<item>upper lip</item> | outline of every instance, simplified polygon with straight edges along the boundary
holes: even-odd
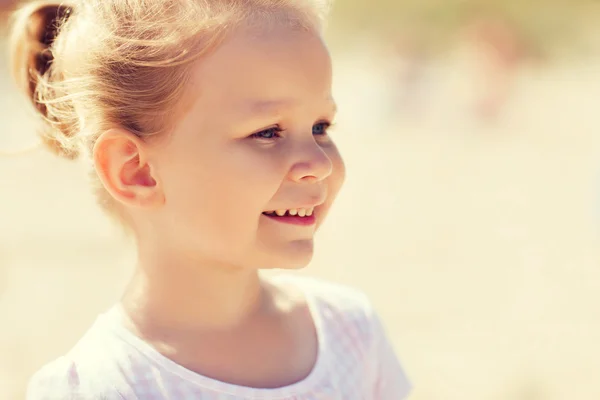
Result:
[[[288,208],[285,210],[296,209],[306,209],[319,207],[318,206],[323,203],[319,203],[317,204],[307,205],[300,206],[298,207]]]
[[[306,192],[304,194],[296,193],[297,197],[305,200],[300,205],[296,205],[286,208],[280,206],[276,208],[270,208],[265,210],[264,212],[270,212],[280,210],[292,210],[316,208],[324,204],[327,198],[327,191],[324,187],[320,190],[316,190],[310,194]],[[290,195],[294,195],[291,192]]]
[[[278,210],[291,210],[295,209],[297,210],[302,209],[306,209],[315,208],[323,204],[323,202],[318,202],[320,203],[314,203],[309,205],[295,206],[287,208],[283,208],[281,207],[267,210],[264,212],[270,212]]]

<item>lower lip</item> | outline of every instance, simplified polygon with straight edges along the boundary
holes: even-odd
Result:
[[[276,215],[275,216],[271,215],[263,214],[268,218],[278,222],[296,225],[305,226],[309,226],[315,224],[316,220],[314,215],[302,217],[296,216],[285,216],[281,217]]]

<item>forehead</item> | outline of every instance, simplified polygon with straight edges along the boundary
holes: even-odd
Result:
[[[197,62],[193,67],[189,94],[194,98],[194,102],[209,102],[213,105],[238,104],[243,107],[249,103],[268,105],[272,103],[283,102],[293,103],[295,99],[310,97],[329,100],[331,96],[331,60],[327,49],[320,35],[312,30],[272,25],[263,29],[259,27],[242,27],[231,33],[225,41],[211,53]]]

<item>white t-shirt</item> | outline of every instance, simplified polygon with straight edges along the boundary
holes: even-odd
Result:
[[[378,318],[364,295],[352,289],[311,279],[294,277],[290,279],[305,293],[317,330],[319,350],[315,366],[306,378],[296,383],[276,389],[262,389],[239,386],[215,380],[196,373],[170,360],[124,327],[116,307],[99,316],[91,328],[69,353],[46,365],[30,379],[27,395],[27,400],[89,400],[94,399],[123,400],[316,400],[401,400],[407,397],[411,387],[406,375],[397,359]]]

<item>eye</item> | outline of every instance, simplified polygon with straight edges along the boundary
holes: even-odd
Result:
[[[279,126],[275,126],[255,133],[251,135],[251,138],[266,140],[271,140],[276,139],[281,137],[280,133],[284,131]]]
[[[327,134],[327,130],[331,127],[331,123],[326,121],[322,121],[317,123],[313,125],[312,131],[313,135],[321,136]]]

